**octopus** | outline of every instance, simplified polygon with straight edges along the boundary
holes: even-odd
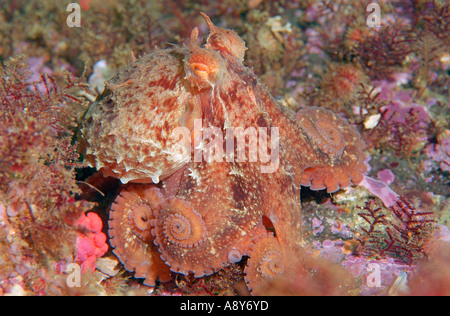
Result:
[[[300,186],[308,186],[314,190],[336,191],[362,181],[365,170],[362,139],[349,123],[332,112],[318,107],[307,107],[295,113],[279,104],[251,70],[244,65],[245,44],[234,31],[218,27],[206,15],[202,14],[211,31],[205,43],[199,43],[198,28],[192,30],[189,44],[158,50],[143,56],[121,70],[106,84],[106,88],[86,112],[81,130],[82,149],[89,164],[105,175],[120,179],[124,186],[110,208],[109,235],[113,251],[127,269],[150,286],[170,280],[173,272],[186,275],[191,273],[198,279],[247,258],[244,279],[252,294],[262,294],[259,290],[265,282],[293,278],[305,255],[303,249]]]

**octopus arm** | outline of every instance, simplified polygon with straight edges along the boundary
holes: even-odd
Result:
[[[113,252],[120,260],[128,271],[135,272],[135,277],[140,278],[145,278],[144,283],[150,286],[154,286],[157,280],[164,282],[170,280],[171,277],[169,269],[160,258],[159,254],[153,243],[153,238],[150,223],[153,218],[153,210],[157,208],[162,201],[162,197],[158,189],[154,187],[148,187],[133,185],[122,191],[111,206],[109,224],[109,232],[111,246],[114,248]]]
[[[330,193],[349,186],[353,184],[359,184],[362,180],[366,169],[364,151],[364,144],[359,135],[349,124],[348,122],[330,111],[321,108],[313,107],[300,110],[296,115],[298,123],[307,139],[317,149],[310,155],[311,159],[305,167],[300,181],[300,185],[307,186],[314,190],[320,190],[325,189]]]

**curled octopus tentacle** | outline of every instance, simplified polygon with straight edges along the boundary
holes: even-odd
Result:
[[[256,239],[250,250],[250,258],[248,259],[247,266],[244,271],[245,273],[245,280],[249,289],[251,290],[253,295],[258,295],[261,286],[268,282],[274,281],[283,277],[286,269],[285,265],[285,261],[282,249],[276,238],[272,234],[267,234]]]
[[[306,167],[301,177],[300,184],[304,186],[308,186],[313,190],[321,190],[326,189],[330,193],[354,184],[360,183],[366,170],[364,152],[363,153],[364,144],[359,135],[349,124],[347,121],[339,117],[331,111],[314,107],[300,110],[296,115],[299,124],[312,143],[317,147],[319,153],[315,162],[310,166]]]
[[[131,186],[121,192],[112,205],[110,214],[109,225],[109,233],[111,246],[115,249],[113,251],[123,264],[126,270],[133,272],[134,270],[136,278],[145,278],[144,284],[151,286],[155,285],[156,280],[163,282],[167,281],[171,278],[169,269],[160,258],[157,250],[153,242],[154,238],[151,234],[151,228],[150,223],[153,218],[153,210],[159,207],[163,200],[162,196],[158,188],[139,186]]]
[[[204,256],[210,246],[207,240],[207,230],[202,216],[191,207],[189,203],[182,199],[173,197],[168,199],[161,205],[161,210],[154,210],[154,218],[151,223],[153,228],[152,234],[155,238],[155,242],[161,255],[161,259],[163,259],[172,271],[183,274],[194,273],[195,278],[211,274],[222,267],[219,263],[217,266],[212,265]]]

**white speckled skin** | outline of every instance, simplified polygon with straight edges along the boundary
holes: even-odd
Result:
[[[190,131],[193,127],[193,120],[198,112],[198,105],[181,79],[185,76],[183,68],[183,59],[186,53],[186,49],[180,48],[165,50],[160,50],[142,57],[135,63],[123,69],[112,79],[107,84],[105,91],[91,106],[87,112],[81,131],[87,161],[92,166],[103,172],[104,175],[119,178],[123,183],[132,182],[145,183],[152,182],[156,183],[177,171],[189,160],[191,156],[183,156],[182,142],[179,134],[171,134],[179,127],[187,127]]]

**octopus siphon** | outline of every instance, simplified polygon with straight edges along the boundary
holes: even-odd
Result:
[[[171,279],[171,273],[192,274],[197,278],[208,275],[248,257],[244,272],[248,288],[257,295],[262,284],[275,280],[293,278],[303,258],[300,186],[308,186],[312,189],[333,192],[362,181],[365,170],[363,149],[364,145],[359,135],[347,122],[330,111],[317,107],[307,107],[295,113],[277,103],[253,72],[243,64],[246,45],[234,31],[215,26],[207,15],[202,14],[211,31],[205,43],[199,43],[197,27],[192,32],[189,45],[161,49],[141,57],[120,71],[106,84],[106,88],[87,111],[81,129],[82,149],[89,164],[105,175],[120,179],[124,186],[110,208],[109,235],[114,253],[128,270],[151,286]]]

